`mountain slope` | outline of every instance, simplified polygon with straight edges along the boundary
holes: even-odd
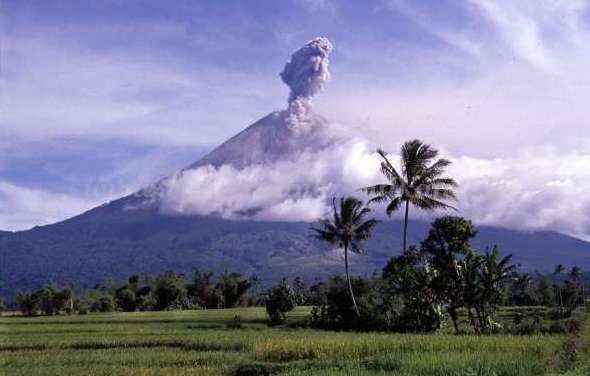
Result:
[[[238,221],[199,216],[163,216],[153,209],[135,210],[123,210],[116,204],[99,207],[72,219],[56,224],[8,234],[0,238],[0,295],[12,297],[17,289],[34,288],[49,281],[62,282],[74,282],[83,287],[91,287],[109,277],[121,279],[133,273],[155,273],[168,269],[189,273],[194,268],[216,271],[232,270],[258,275],[264,286],[282,277],[304,276],[309,281],[342,272],[341,255],[310,237],[309,223]],[[549,232],[529,233],[494,228],[482,227],[474,243],[479,250],[497,243],[503,252],[515,254],[514,260],[528,269],[551,270],[557,262],[569,266],[576,264],[590,270],[590,244],[564,235]],[[393,221],[379,224],[373,237],[367,244],[368,255],[353,257],[352,264],[354,273],[367,274],[381,268],[391,255],[395,254],[401,243],[401,222]],[[409,235],[412,243],[417,243],[428,231],[428,223],[411,222]]]
[[[288,111],[280,111],[271,113],[257,121],[213,150],[198,161],[186,168],[191,169],[206,165],[218,167],[224,164],[231,164],[238,168],[250,165],[268,163],[287,157],[291,157],[308,149],[318,150],[328,145],[332,141],[324,132],[327,121],[323,118],[315,114],[311,114],[308,120],[309,128],[306,132],[296,133],[289,127],[288,116]]]

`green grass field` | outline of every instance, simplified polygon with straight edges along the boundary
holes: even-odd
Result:
[[[525,336],[495,335],[478,337],[470,335],[456,336],[447,334],[421,335],[323,332],[306,329],[269,328],[265,325],[266,315],[263,308],[242,309],[98,314],[28,318],[16,317],[0,317],[0,374],[9,375],[264,375],[272,374],[295,375],[529,375],[555,374],[590,375],[585,341],[588,337],[573,338],[563,335],[545,335]],[[302,318],[309,312],[307,308],[299,308],[290,315],[292,322]],[[241,316],[242,328],[231,328],[226,325],[236,315]],[[564,369],[564,361],[573,357],[577,362],[569,364],[569,372]],[[586,327],[584,335],[590,337],[590,328]]]

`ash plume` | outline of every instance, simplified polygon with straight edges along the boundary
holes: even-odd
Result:
[[[280,75],[283,82],[290,88],[289,103],[289,112],[297,118],[303,117],[311,108],[311,98],[322,89],[330,77],[328,66],[329,63],[328,56],[332,50],[332,45],[328,39],[324,37],[319,37],[311,40],[304,46],[292,54],[291,58],[286,64]]]

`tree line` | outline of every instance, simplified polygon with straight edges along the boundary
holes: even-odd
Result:
[[[253,305],[247,293],[256,283],[255,278],[245,276],[239,273],[224,272],[215,279],[213,272],[202,272],[196,269],[188,281],[184,274],[168,271],[153,276],[145,273],[141,276],[133,274],[123,284],[110,281],[101,286],[86,291],[76,296],[74,288],[70,286],[60,287],[52,283],[32,292],[17,292],[16,302],[23,314],[29,316],[38,314],[49,315],[61,313],[78,313],[124,311],[128,312],[141,311],[156,311],[178,309],[198,309],[229,308],[248,305]]]

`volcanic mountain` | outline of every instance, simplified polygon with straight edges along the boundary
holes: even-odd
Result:
[[[322,151],[343,141],[328,134],[326,120],[311,111],[311,97],[320,90],[328,78],[327,59],[331,46],[325,38],[316,38],[293,55],[280,76],[291,89],[288,108],[265,116],[191,165],[139,192],[105,204],[73,218],[54,224],[17,232],[0,232],[0,295],[10,298],[20,289],[30,289],[51,281],[59,283],[73,282],[81,287],[92,287],[108,278],[123,279],[134,273],[156,273],[168,270],[189,273],[195,268],[217,272],[228,270],[258,276],[264,287],[280,278],[300,276],[310,281],[342,272],[342,255],[310,236],[310,222],[251,219],[246,212],[237,216],[209,215],[163,211],[161,205],[171,183],[185,175],[206,169],[214,170],[230,165],[236,172],[254,166],[271,166],[278,161],[296,160],[301,153]],[[530,270],[551,270],[555,264],[578,265],[586,269],[590,268],[590,243],[553,232],[525,232],[480,226],[473,245],[480,250],[497,244],[503,253],[513,253],[515,262]],[[352,270],[358,274],[369,274],[380,269],[391,256],[397,254],[401,240],[401,224],[397,221],[388,221],[379,225],[366,247],[369,255],[352,257]],[[428,223],[410,222],[409,243],[418,243],[428,231]],[[146,190],[152,191],[155,186],[157,195],[147,195]]]

